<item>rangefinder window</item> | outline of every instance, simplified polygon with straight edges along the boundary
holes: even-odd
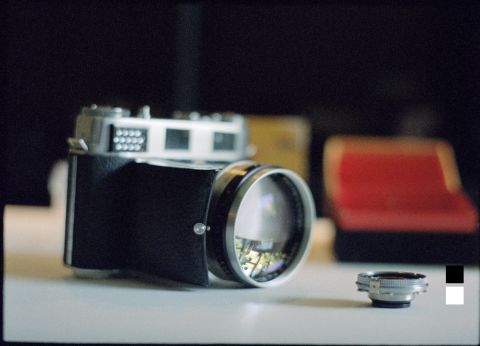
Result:
[[[113,125],[111,127],[111,135],[110,152],[146,152],[147,134],[147,129],[138,128],[117,127]]]
[[[214,132],[214,151],[230,151],[234,150],[235,144],[235,134],[229,133]]]
[[[165,149],[182,150],[189,150],[190,131],[188,130],[171,129],[167,129],[166,134]]]

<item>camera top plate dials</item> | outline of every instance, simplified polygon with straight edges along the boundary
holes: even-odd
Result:
[[[71,150],[79,154],[102,155],[112,155],[144,159],[159,159],[189,162],[199,162],[226,163],[246,159],[248,155],[248,140],[246,124],[244,118],[237,114],[221,114],[217,113],[202,115],[197,112],[175,114],[175,118],[164,119],[152,117],[148,106],[143,106],[134,117],[130,116],[130,111],[125,108],[93,105],[84,108],[76,120],[75,138],[69,140]]]

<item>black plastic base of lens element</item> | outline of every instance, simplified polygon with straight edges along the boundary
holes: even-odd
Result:
[[[372,299],[372,304],[374,307],[385,308],[405,308],[410,307],[411,303],[407,301],[391,302],[387,301],[375,300]]]

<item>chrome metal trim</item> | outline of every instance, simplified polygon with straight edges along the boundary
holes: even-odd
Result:
[[[178,161],[173,160],[157,159],[150,159],[138,158],[134,160],[137,163],[147,163],[151,165],[163,167],[171,167],[191,169],[200,170],[205,170],[220,169],[226,165],[222,164],[207,163],[187,162],[189,163]]]
[[[84,152],[88,152],[89,149],[87,144],[83,138],[68,138],[67,141],[68,142],[70,151],[77,151]]]
[[[175,119],[145,118],[142,112],[136,117],[126,116],[126,109],[99,106],[91,108],[84,108],[82,113],[76,117],[75,134],[76,139],[83,139],[88,148],[89,154],[97,155],[99,154],[126,157],[150,159],[154,158],[158,159],[211,162],[230,162],[242,160],[248,157],[247,147],[248,143],[248,131],[246,123],[243,117],[239,115],[232,116],[224,119],[214,115],[204,116],[197,120]],[[141,128],[149,132],[145,151],[139,152],[130,151],[110,152],[111,126]],[[190,144],[188,149],[165,149],[166,133],[170,129],[190,131],[189,139]],[[233,150],[214,150],[216,132],[236,135]]]
[[[122,117],[129,117],[131,114],[130,110],[120,107],[100,106],[93,104],[89,107],[82,107],[82,114],[89,116],[113,117],[115,118]]]
[[[78,159],[77,155],[72,155],[68,173],[69,175],[68,180],[69,184],[68,189],[68,199],[67,204],[68,208],[66,212],[66,219],[65,242],[65,264],[70,266],[72,263],[73,241],[73,234],[74,222],[75,208],[76,186]]]
[[[428,284],[426,276],[418,273],[381,271],[375,272],[371,271],[358,274],[356,283],[358,291],[368,292],[368,297],[375,301],[380,301],[392,303],[397,302],[411,302],[419,294],[427,292]]]
[[[213,232],[207,233],[207,254],[208,268],[209,272],[220,278],[227,280],[236,280],[228,274],[230,271],[226,271],[222,263],[228,262],[224,247],[220,248],[216,245],[216,241],[224,237],[225,225],[226,219],[230,205],[217,205],[227,188],[236,188],[236,186],[231,185],[234,178],[247,174],[248,170],[256,165],[254,161],[245,160],[243,161],[237,161],[223,167],[216,175],[211,195],[211,199],[208,207],[209,215],[207,226],[209,229],[215,222],[209,219],[219,217],[223,220],[217,225],[213,226]],[[214,237],[219,239],[209,239]]]
[[[193,230],[196,235],[203,235],[206,231],[208,227],[205,224],[201,223],[197,223],[193,226]]]

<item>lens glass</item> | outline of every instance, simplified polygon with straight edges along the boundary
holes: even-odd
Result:
[[[286,270],[289,264],[296,255],[302,236],[304,220],[303,209],[299,192],[288,178],[281,174],[272,174],[258,181],[247,191],[240,204],[234,226],[235,248],[237,259],[245,275],[256,281],[261,282],[272,280]]]
[[[405,280],[412,279],[412,280],[425,278],[425,276],[421,274],[405,272],[379,272],[381,273],[377,273],[373,276],[383,279],[398,280]]]

